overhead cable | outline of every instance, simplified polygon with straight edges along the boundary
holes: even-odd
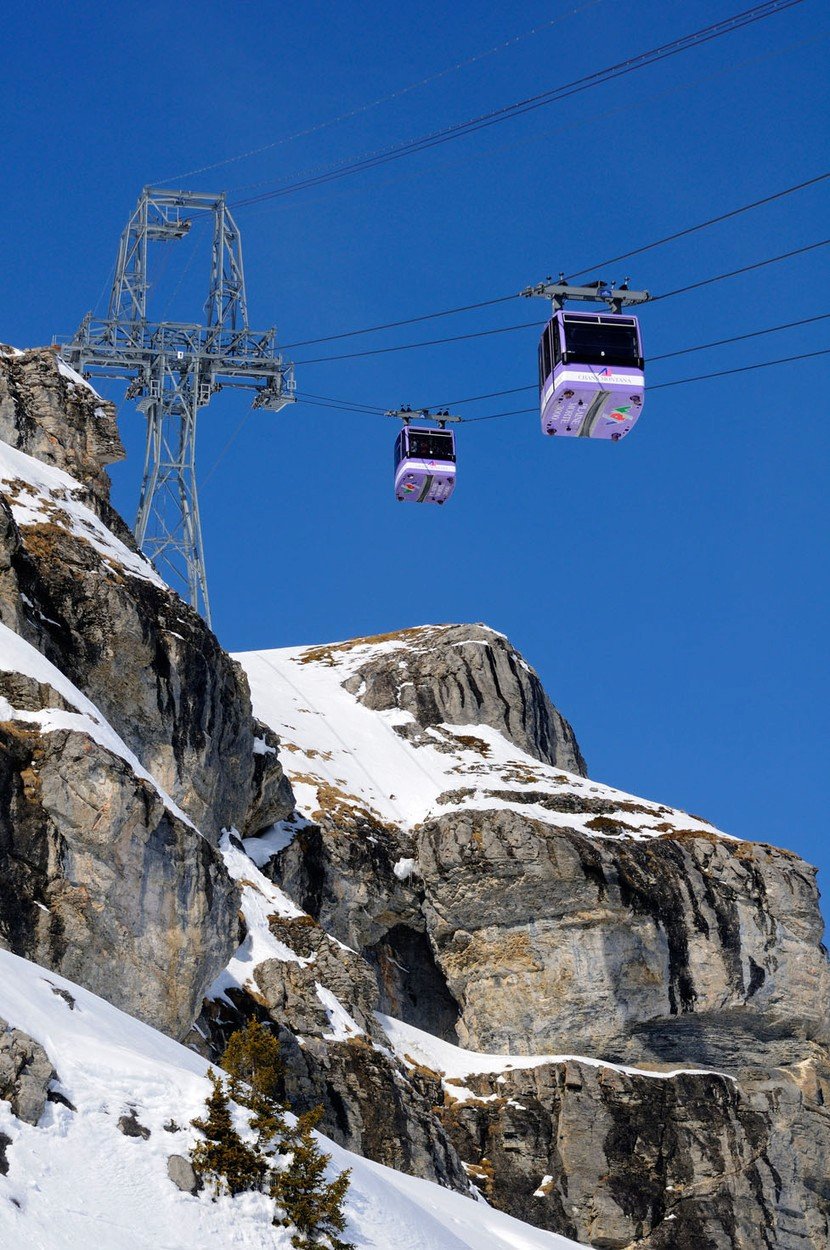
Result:
[[[633,250],[602,261],[574,272],[568,276],[568,281],[587,273],[597,271],[609,264],[624,260],[695,233],[830,179],[830,170],[744,205],[643,245]],[[283,350],[337,341],[342,339],[386,330],[505,303],[519,297],[516,292],[499,297],[390,322],[306,340],[297,341],[283,345]]]
[[[748,9],[674,40],[592,73],[524,99],[417,138],[370,153],[317,174],[301,178],[271,190],[233,202],[231,207],[237,208],[288,195],[300,190],[336,180],[445,143],[559,101],[716,39],[793,7],[804,0],[767,0]]]
[[[257,147],[152,183],[159,186],[204,173],[257,156],[297,139],[306,137],[360,115],[380,105],[391,102],[460,70],[481,61],[531,37],[543,32],[569,18],[598,5],[603,0],[586,0],[586,2],[524,32],[509,38],[491,48],[461,60],[444,69],[335,116]]]
[[[802,326],[830,318],[830,312],[828,312],[754,331],[680,349],[648,357],[647,362],[650,365],[660,361],[767,335],[785,330]],[[538,389],[538,383],[531,384],[444,402],[430,407],[445,408],[453,408],[491,398],[500,397]]]
[[[510,326],[500,327],[400,345],[295,361],[299,366],[354,359],[491,336],[539,326],[541,321],[536,320],[519,323]],[[712,276],[670,291],[653,296],[649,302],[653,303],[738,276],[791,258],[830,244],[830,237],[736,269]]]

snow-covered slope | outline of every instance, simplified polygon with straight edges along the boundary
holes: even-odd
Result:
[[[366,638],[324,647],[291,648],[236,654],[250,680],[255,715],[280,734],[283,765],[292,782],[300,812],[313,819],[322,805],[340,802],[370,811],[377,818],[407,830],[430,817],[454,811],[509,809],[519,804],[524,816],[599,838],[608,837],[590,811],[557,811],[543,803],[546,796],[558,803],[565,796],[612,803],[602,823],[626,830],[622,836],[637,840],[678,830],[713,833],[712,825],[685,813],[642,799],[544,763],[524,752],[488,724],[428,726],[417,744],[398,731],[415,721],[411,713],[400,709],[377,711],[367,708],[343,686],[368,660],[413,646],[413,634],[429,639],[430,627],[383,639]]]
[[[252,1250],[289,1250],[289,1233],[271,1226],[272,1204],[263,1194],[217,1200],[181,1193],[167,1177],[167,1158],[173,1154],[185,1154],[194,1137],[188,1121],[201,1112],[209,1087],[204,1059],[68,981],[6,952],[0,952],[0,1017],[43,1045],[58,1075],[60,1092],[76,1109],[50,1102],[37,1128],[21,1123],[0,1100],[0,1132],[12,1139],[7,1149],[8,1174],[0,1177],[0,1246],[16,1250],[87,1250],[91,1244],[110,1250],[222,1250],[237,1246]],[[336,1169],[352,1168],[348,1235],[361,1250],[567,1250],[577,1243],[527,1227],[480,1202],[366,1161],[322,1139]],[[146,1139],[122,1135],[116,1122],[131,1110],[151,1135]]]

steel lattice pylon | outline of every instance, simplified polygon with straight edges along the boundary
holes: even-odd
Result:
[[[121,237],[108,314],[98,321],[89,312],[73,338],[60,349],[68,364],[85,375],[128,380],[127,396],[147,418],[147,436],[144,469],[135,532],[139,545],[174,588],[182,590],[192,605],[211,623],[195,471],[197,413],[226,382],[254,390],[254,406],[276,411],[294,399],[293,367],[276,352],[276,329],[258,333],[249,330],[240,234],[223,196],[145,188]],[[180,240],[190,231],[193,213],[213,214],[213,229],[210,281],[202,325],[148,320],[149,243]]]

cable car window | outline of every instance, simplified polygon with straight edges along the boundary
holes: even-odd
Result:
[[[398,435],[395,441],[394,454],[394,464],[396,469],[403,456],[403,446],[404,434],[402,430]]]
[[[411,457],[433,460],[455,461],[453,437],[451,432],[433,431],[409,431],[409,453]]]
[[[636,325],[630,324],[592,322],[587,320],[565,319],[564,323],[566,350],[571,360],[591,364],[609,364],[639,366],[640,360],[639,346]]]
[[[559,329],[557,321],[553,320],[548,327],[548,335],[550,339],[552,355],[552,362],[554,367],[560,363],[561,359],[561,353]]]
[[[543,333],[541,342],[541,346],[543,362],[543,374],[545,379],[551,374],[552,370],[550,343],[550,327],[547,327]]]

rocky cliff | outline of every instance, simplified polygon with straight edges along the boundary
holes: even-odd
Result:
[[[128,528],[111,509],[104,466],[122,454],[113,411],[50,350],[0,354],[0,507],[0,693],[2,697],[0,848],[5,888],[0,899],[0,937],[9,948],[73,977],[142,1018],[179,1034],[189,1026],[205,988],[225,963],[235,944],[237,893],[214,846],[224,826],[259,829],[291,810],[292,798],[271,736],[253,720],[246,678],[198,616],[170,591],[136,549]]]
[[[788,851],[731,838],[699,818],[590,780],[572,728],[552,704],[535,673],[504,637],[482,625],[429,626],[329,645],[228,656],[201,620],[161,582],[110,505],[105,466],[121,454],[113,410],[49,350],[0,354],[0,839],[0,945],[70,978],[215,1060],[230,1032],[248,1017],[269,1021],[283,1042],[286,1096],[296,1109],[322,1104],[326,1133],[349,1149],[460,1192],[479,1191],[503,1211],[587,1245],[624,1250],[827,1250],[830,1240],[830,984],[813,869]],[[0,1094],[14,1105],[20,1071],[3,1076],[27,1038],[0,1034]],[[0,1133],[0,1164],[13,1149]]]

